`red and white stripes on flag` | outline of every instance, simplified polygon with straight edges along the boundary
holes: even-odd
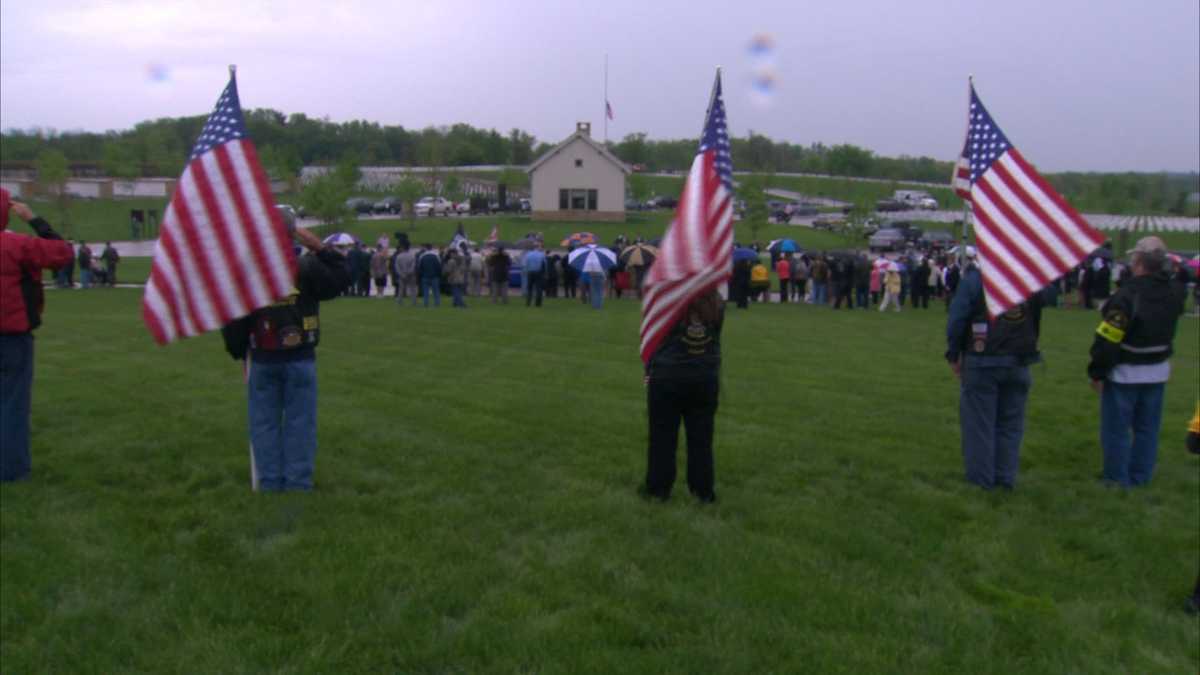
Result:
[[[956,164],[952,178],[951,185],[957,195],[966,200],[970,200],[970,183],[969,162],[966,156],[960,156]]]
[[[1019,304],[1072,269],[1104,243],[1105,237],[1082,218],[1023,157],[1000,130],[978,98],[972,86],[968,133],[960,164],[965,161],[969,184],[968,197],[974,218],[979,263],[989,315],[994,317]]]
[[[658,257],[648,271],[643,285],[643,320],[641,326],[641,355],[643,362],[648,362],[662,341],[680,319],[691,301],[729,278],[731,271],[730,257],[733,245],[732,217],[733,211],[732,196],[721,183],[714,167],[714,152],[708,151],[695,158],[682,192],[676,214],[660,247]]]
[[[251,141],[246,138],[233,78],[202,134],[165,212],[154,254],[151,274],[143,298],[143,320],[159,345],[212,330],[286,296],[293,288],[296,259],[285,227],[273,201],[268,182]]]
[[[699,147],[681,193],[675,216],[660,246],[659,255],[644,278],[640,352],[643,363],[648,363],[658,347],[683,315],[692,300],[723,282],[730,276],[733,243],[732,164],[718,69]]]

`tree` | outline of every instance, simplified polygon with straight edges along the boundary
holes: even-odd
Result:
[[[348,193],[353,192],[357,187],[362,175],[359,167],[360,163],[357,153],[352,152],[345,154],[337,164],[332,173],[333,178],[344,186]]]
[[[309,182],[300,194],[300,202],[306,211],[319,219],[321,223],[326,225],[340,222],[349,216],[349,209],[345,203],[350,194],[350,189],[345,183],[343,179],[331,172],[320,174]]]
[[[509,132],[510,154],[510,164],[517,165],[528,165],[533,159],[533,147],[535,139],[532,135],[515,128]]]
[[[456,173],[451,172],[446,178],[443,184],[443,196],[455,203],[462,201],[464,196],[459,177]]]
[[[757,241],[760,229],[767,224],[768,214],[766,195],[764,190],[768,179],[762,175],[742,176],[736,191],[739,198],[745,202],[746,206],[743,218],[743,222],[750,228],[753,241]]]
[[[47,192],[51,192],[59,209],[59,220],[65,232],[69,222],[69,216],[70,196],[66,188],[66,182],[69,176],[67,158],[61,151],[53,149],[46,149],[39,153],[36,162],[36,169],[39,182]]]
[[[395,189],[395,193],[400,199],[409,215],[410,223],[410,229],[415,229],[415,203],[424,195],[425,189],[425,184],[420,180],[409,174],[404,177],[397,185]]]
[[[642,205],[650,196],[650,187],[649,182],[646,176],[640,173],[632,173],[627,180],[628,189],[631,198]]]

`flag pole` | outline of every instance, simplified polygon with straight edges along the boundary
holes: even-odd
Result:
[[[608,111],[609,105],[607,91],[608,93],[608,54],[605,52],[604,67],[604,106],[602,110],[602,117],[604,121],[604,141],[605,147],[607,147],[608,139]]]
[[[959,248],[958,261],[960,275],[965,269],[965,261],[967,241],[969,232],[971,211],[971,205],[969,200],[963,200],[963,217],[961,243]],[[968,77],[968,134],[970,126],[970,109],[971,93],[973,90],[973,74],[969,74]]]
[[[253,447],[252,439],[249,444],[250,475],[252,492],[259,492],[259,477],[256,464]],[[243,380],[248,386],[251,364],[251,357],[248,349],[243,365]],[[231,79],[236,76],[236,64],[229,64],[228,68]]]

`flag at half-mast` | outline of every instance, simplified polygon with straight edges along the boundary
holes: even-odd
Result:
[[[971,203],[979,263],[989,315],[995,317],[1019,304],[1075,267],[1104,242],[1105,237],[1088,223],[1022,156],[996,124],[978,97],[971,84],[967,137],[952,180],[954,189]]]
[[[648,363],[655,351],[683,315],[692,300],[722,283],[730,276],[733,241],[733,207],[732,161],[721,88],[720,70],[717,71],[699,147],[681,193],[675,215],[662,241],[658,257],[644,279],[640,351],[642,360]]]
[[[230,79],[196,142],[162,220],[161,232],[155,247],[151,273],[143,298],[143,321],[158,344],[210,331],[288,295],[293,286],[296,260],[285,225],[274,204],[268,180],[247,134],[232,67]]]

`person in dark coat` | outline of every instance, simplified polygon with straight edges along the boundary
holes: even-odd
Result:
[[[1132,253],[1131,264],[1133,275],[1103,307],[1103,318],[1093,338],[1087,371],[1092,387],[1101,397],[1101,438],[1104,480],[1124,488],[1149,483],[1155,469],[1165,387],[1170,375],[1170,359],[1178,320],[1183,311],[1185,295],[1168,277],[1166,250],[1161,238],[1151,236],[1140,239]]]
[[[737,308],[742,309],[747,309],[749,305],[751,270],[753,265],[753,261],[749,259],[742,259],[734,263],[730,286],[730,292],[732,297],[736,303]]]
[[[982,278],[978,267],[972,263],[966,269],[951,304],[946,330],[947,346],[945,357],[951,369],[960,382],[960,422],[962,449],[967,481],[986,489],[997,487],[1014,489],[1017,478],[1020,448],[1025,426],[1025,411],[1032,380],[1029,366],[1041,360],[1038,344],[1042,311],[1041,293],[1035,293],[1031,299],[990,320],[984,298]]]
[[[834,309],[840,309],[844,301],[848,310],[853,308],[853,302],[851,298],[854,281],[854,266],[852,260],[842,255],[838,255],[833,260],[831,267],[831,278],[834,291]]]
[[[289,216],[284,217],[296,240],[310,251],[298,259],[295,286],[291,296],[227,324],[222,330],[226,349],[235,360],[245,360],[249,354],[247,381],[248,421],[258,489],[265,492],[312,490],[317,444],[317,381],[315,351],[320,339],[319,302],[335,298],[349,283],[349,275],[345,259],[309,230],[295,228]]]
[[[435,308],[440,306],[442,266],[441,260],[437,252],[430,243],[425,243],[417,260],[417,270],[424,307],[429,308],[431,294]]]
[[[718,402],[721,357],[720,338],[723,321],[724,303],[716,290],[710,290],[690,303],[681,319],[645,364],[649,433],[646,479],[640,492],[649,497],[665,500],[670,497],[676,474],[676,454],[680,421],[684,424],[687,440],[687,482],[690,492],[703,502],[715,502],[713,444],[714,425]]]

